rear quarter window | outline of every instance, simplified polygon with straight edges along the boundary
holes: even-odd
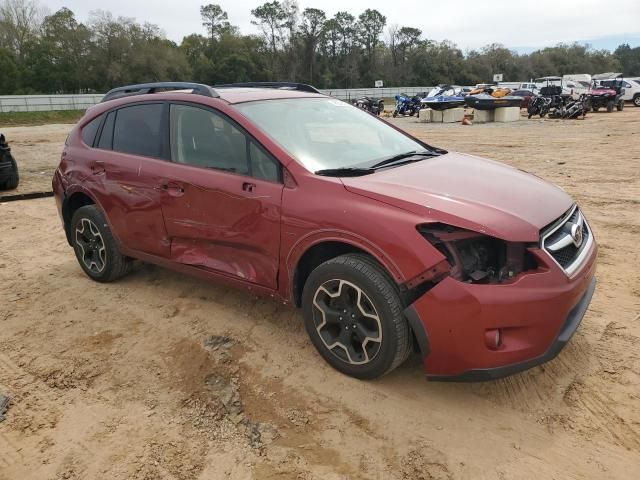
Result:
[[[97,117],[88,123],[83,127],[81,132],[82,140],[87,146],[93,147],[99,127],[104,116],[104,114]]]

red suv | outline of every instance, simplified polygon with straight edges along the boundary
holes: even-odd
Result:
[[[527,173],[496,162],[435,148],[366,112],[300,84],[238,84],[213,87],[185,82],[136,85],[112,90],[99,105],[91,108],[70,134],[52,183],[66,235],[82,268],[91,279],[108,283],[126,274],[133,258],[241,287],[302,308],[306,328],[319,354],[338,371],[365,380],[390,372],[415,351],[421,355],[428,378],[446,380],[487,380],[518,372],[557,356],[578,326],[594,293],[597,244],[580,209],[563,190]]]

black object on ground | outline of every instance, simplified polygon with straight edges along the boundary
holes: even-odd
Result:
[[[6,417],[4,415],[8,409],[9,404],[11,401],[11,397],[2,393],[0,393],[0,422],[4,421]]]

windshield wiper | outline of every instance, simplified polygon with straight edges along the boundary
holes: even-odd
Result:
[[[343,167],[342,167],[340,168],[324,169],[316,171],[315,174],[323,176],[344,177],[352,177],[361,176],[373,173],[375,171],[370,168]]]
[[[422,157],[411,161],[418,161],[424,158],[440,156],[442,154],[437,151],[410,151],[387,158],[375,164],[370,167],[372,169],[376,169],[384,166],[388,166],[392,164],[404,161],[406,161],[402,163],[411,163],[405,159],[413,157]]]

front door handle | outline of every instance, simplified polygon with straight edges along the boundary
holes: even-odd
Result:
[[[182,184],[175,182],[167,181],[161,183],[159,189],[166,192],[171,196],[175,197],[179,197],[183,195],[185,191],[184,187]]]
[[[255,184],[247,182],[244,182],[242,185],[242,189],[247,192],[252,192],[255,190],[256,186]]]

